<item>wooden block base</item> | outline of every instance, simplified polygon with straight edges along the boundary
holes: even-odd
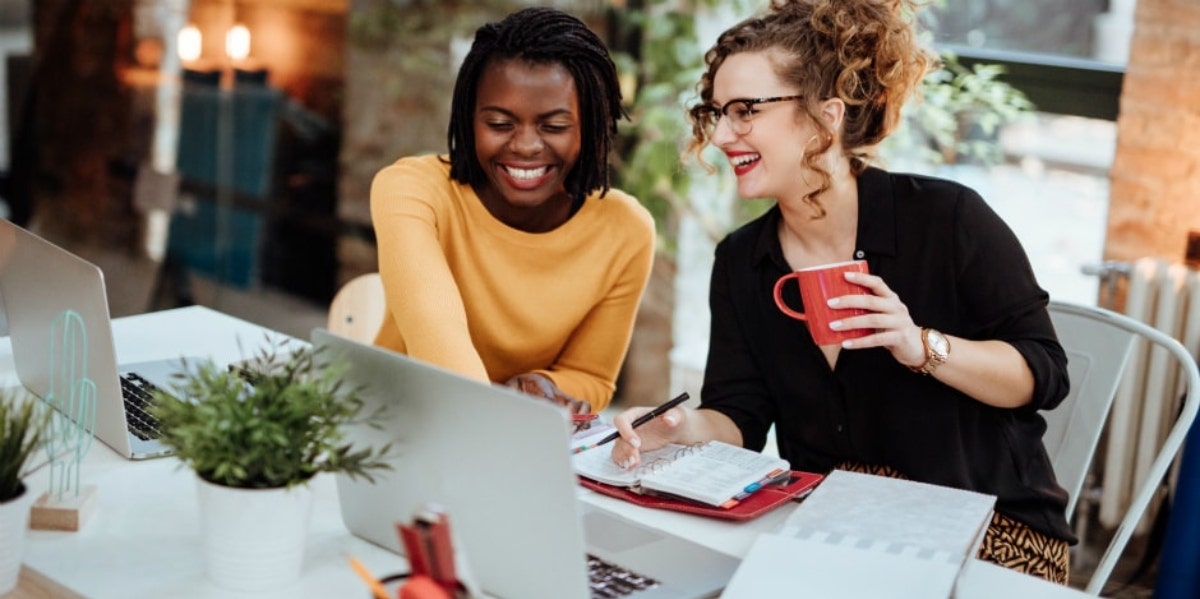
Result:
[[[60,501],[52,499],[47,491],[32,505],[30,517],[30,528],[36,530],[76,531],[80,530],[97,505],[95,485],[85,485],[80,491],[78,495],[69,495]]]

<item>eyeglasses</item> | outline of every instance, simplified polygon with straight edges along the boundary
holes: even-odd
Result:
[[[739,135],[746,135],[752,130],[754,116],[760,111],[756,108],[759,104],[764,104],[803,99],[803,95],[791,95],[765,98],[738,98],[729,101],[719,108],[711,105],[702,105],[692,108],[692,115],[696,122],[709,131],[714,130],[721,117],[727,118],[729,125],[733,132]]]

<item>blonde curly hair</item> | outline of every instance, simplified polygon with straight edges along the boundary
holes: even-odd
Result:
[[[805,151],[804,164],[819,175],[821,184],[803,198],[815,208],[819,218],[825,214],[818,197],[831,186],[832,177],[817,161],[833,144],[833,131],[819,116],[820,102],[834,97],[843,101],[846,107],[840,143],[842,152],[849,158],[853,175],[861,173],[871,161],[873,148],[899,126],[903,104],[915,94],[924,75],[937,64],[937,56],[920,44],[913,20],[918,4],[912,0],[773,0],[766,14],[746,19],[725,31],[705,54],[706,69],[696,87],[701,101],[689,109],[693,138],[688,151],[697,155],[711,142],[711,122],[713,82],[717,72],[729,56],[741,53],[766,53],[778,79],[795,87],[804,100],[798,103],[820,132],[818,145]]]

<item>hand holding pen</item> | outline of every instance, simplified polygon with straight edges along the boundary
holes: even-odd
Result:
[[[690,397],[688,393],[684,392],[663,404],[636,417],[631,424],[631,428],[638,428],[654,420],[671,409],[686,401]],[[615,431],[593,444],[577,448],[575,453],[605,445],[620,438],[620,433]],[[636,410],[643,410],[646,408],[634,408],[617,417],[622,418]]]

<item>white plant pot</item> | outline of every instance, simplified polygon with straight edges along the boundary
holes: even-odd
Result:
[[[289,489],[242,489],[213,484],[197,476],[199,505],[206,574],[213,583],[226,589],[242,591],[259,591],[279,588],[295,581],[301,571],[313,497],[312,489],[306,484]]]
[[[31,503],[28,499],[31,495],[26,487],[22,486],[21,493],[15,498],[0,504],[0,595],[4,595],[15,588],[18,581],[24,554],[25,540],[28,534],[28,527]]]

